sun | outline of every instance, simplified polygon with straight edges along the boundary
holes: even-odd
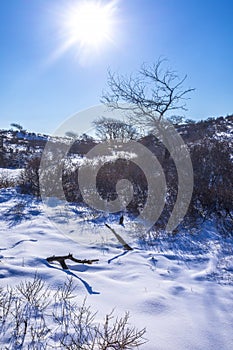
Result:
[[[96,48],[98,49],[105,44],[113,40],[114,17],[116,10],[116,1],[105,3],[95,0],[87,0],[85,1],[81,1],[68,7],[64,13],[63,31],[66,39],[66,46],[68,47],[77,45],[78,47],[91,49]]]

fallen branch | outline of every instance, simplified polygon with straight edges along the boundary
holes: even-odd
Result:
[[[78,263],[85,264],[92,264],[94,262],[98,262],[99,260],[100,259],[95,259],[89,260],[91,259],[86,259],[82,260],[74,258],[72,254],[69,254],[65,256],[55,256],[55,255],[51,257],[46,258],[47,261],[49,262],[58,261],[61,265],[63,269],[69,269],[65,261],[66,260],[68,259]]]
[[[105,222],[105,226],[110,229],[117,239],[123,246],[125,250],[133,250],[133,248],[128,245],[120,235],[116,233],[116,231],[107,224]]]

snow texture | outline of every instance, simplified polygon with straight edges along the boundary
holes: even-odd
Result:
[[[63,283],[67,276],[72,276],[77,284],[77,300],[81,302],[86,296],[88,304],[98,311],[97,318],[100,320],[114,308],[116,314],[122,315],[126,310],[130,312],[132,324],[139,328],[146,327],[148,343],[141,347],[145,350],[185,350],[190,349],[201,350],[220,349],[229,350],[233,349],[233,294],[232,283],[233,279],[232,238],[221,238],[211,222],[202,227],[199,234],[181,233],[172,237],[158,237],[151,248],[142,247],[136,225],[128,216],[124,219],[124,228],[118,224],[119,216],[94,215],[85,207],[69,206],[74,215],[69,218],[71,226],[75,232],[75,241],[70,233],[63,234],[48,220],[42,203],[28,196],[19,195],[12,189],[5,189],[0,191],[0,275],[2,288],[8,285],[14,286],[23,280],[33,279],[35,272],[44,279],[51,289],[55,289]],[[83,265],[68,261],[69,270],[63,270],[58,263],[49,264],[45,258],[54,255],[65,255],[71,252],[77,259],[99,259],[99,262],[92,265]],[[125,252],[119,243],[104,223],[108,223],[134,247],[132,251]],[[57,220],[62,220],[58,213]],[[1,348],[4,344],[0,340]]]

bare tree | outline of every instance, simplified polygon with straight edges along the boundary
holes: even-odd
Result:
[[[21,132],[25,130],[23,128],[20,124],[16,123],[11,123],[11,126],[17,129],[19,129],[17,130]]]
[[[188,93],[194,90],[193,88],[184,89],[184,83],[187,77],[179,78],[176,72],[169,69],[164,68],[165,59],[159,59],[154,65],[150,66],[143,64],[137,75],[131,75],[130,77],[109,73],[108,83],[110,91],[104,94],[102,100],[109,108],[126,111],[131,124],[147,131],[152,131],[158,140],[165,146],[166,150],[164,156],[164,160],[168,160],[172,158],[177,170],[179,189],[177,194],[176,201],[167,224],[166,228],[168,232],[172,232],[173,230],[183,218],[186,212],[187,204],[191,200],[193,179],[192,164],[190,159],[188,150],[181,137],[177,132],[172,124],[166,118],[178,111],[186,111],[186,102]]]
[[[73,139],[77,139],[78,138],[78,134],[74,132],[71,131],[67,131],[65,134],[66,136]]]
[[[181,77],[180,79],[176,72],[169,69],[164,69],[163,66],[166,60],[164,59],[159,59],[154,65],[150,66],[143,64],[137,75],[132,75],[129,77],[119,75],[109,72],[108,80],[108,84],[110,91],[103,94],[102,102],[114,109],[124,109],[133,112],[131,115],[131,122],[135,125],[153,127],[155,121],[159,122],[171,112],[178,110],[186,111],[186,106],[187,94],[195,89],[190,88],[186,89],[182,86],[188,76]],[[121,104],[123,103],[131,104],[128,107]]]
[[[137,132],[135,128],[131,125],[124,122],[125,121],[118,120],[111,118],[110,118],[101,117],[95,120],[94,120],[93,124],[95,127],[96,131],[96,135],[102,140],[118,140],[122,141],[135,139],[137,135]]]
[[[178,125],[184,124],[185,122],[185,120],[183,116],[177,115],[173,115],[167,118],[169,122],[173,123],[172,124],[177,126]]]

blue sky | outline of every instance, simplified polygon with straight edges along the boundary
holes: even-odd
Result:
[[[74,47],[55,58],[55,54],[62,45],[62,26],[59,22],[68,3],[79,2],[74,0],[1,0],[0,10],[0,128],[8,128],[12,122],[18,122],[31,131],[51,133],[69,116],[81,110],[98,104],[103,90],[107,87],[107,69],[124,74],[136,71],[143,62],[154,63],[161,55],[169,58],[169,65],[178,72],[180,76],[188,74],[187,87],[197,88],[188,102],[187,118],[202,119],[207,117],[233,114],[233,0],[117,0],[113,38],[114,42],[106,44],[99,52],[94,51],[84,60],[80,60],[78,51]],[[103,0],[103,4],[109,3]]]

